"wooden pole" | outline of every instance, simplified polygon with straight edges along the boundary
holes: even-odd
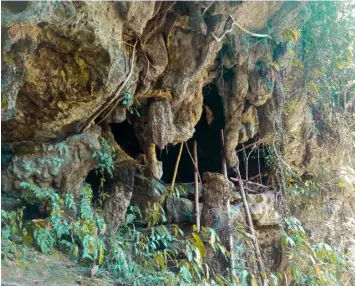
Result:
[[[181,142],[179,151],[175,166],[175,167],[172,180],[171,188],[173,191],[174,187],[176,178],[178,169],[181,156],[183,148],[183,142]]]
[[[193,156],[192,156],[187,143],[185,141],[185,146],[192,162],[195,168],[198,170],[198,165],[196,164],[194,159]],[[198,177],[200,185],[202,186],[202,181],[201,177],[199,173],[199,170],[198,172]]]
[[[200,230],[200,219],[199,200],[199,176],[198,165],[197,146],[197,142],[195,141],[193,142],[193,146],[194,166],[194,186],[195,206],[195,212],[196,220],[197,232],[201,231]]]
[[[228,193],[227,208],[228,221],[229,241],[230,261],[231,276],[232,285],[234,285],[234,276],[236,276],[235,262],[234,241],[231,224],[231,217],[230,202],[229,195]],[[226,179],[228,179],[227,168],[225,155],[224,148],[224,133],[222,128],[220,133],[221,147],[221,170]]]
[[[265,273],[265,270],[260,250],[259,245],[257,240],[253,223],[252,218],[247,200],[242,180],[240,175],[239,166],[236,169],[238,177],[237,179],[235,178],[229,178],[233,181],[239,183],[240,190],[242,198],[248,226],[250,231],[251,236],[255,249],[255,253],[257,260],[258,265],[259,267],[259,271]],[[266,282],[262,274],[260,274],[261,280],[263,285],[266,285]]]

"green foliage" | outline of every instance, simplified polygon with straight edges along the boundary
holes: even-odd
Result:
[[[151,204],[148,204],[148,207],[146,212],[145,219],[149,227],[153,226],[159,223],[165,223],[167,222],[167,218],[164,210],[162,206],[159,202],[155,202]]]
[[[22,182],[21,187],[34,193],[35,198],[47,202],[50,208],[50,215],[48,219],[37,220],[33,220],[34,224],[33,236],[35,244],[43,253],[48,254],[56,246],[63,248],[72,255],[75,260],[80,259],[85,259],[102,264],[106,248],[104,243],[102,237],[106,231],[106,226],[102,217],[99,212],[93,209],[92,204],[93,193],[90,185],[84,184],[79,193],[79,213],[77,208],[77,204],[72,194],[66,194],[63,200],[52,188],[42,189],[35,185]],[[64,217],[65,208],[67,208],[68,214]]]
[[[44,227],[42,228],[38,228],[34,230],[34,237],[35,241],[40,249],[44,254],[49,254],[52,250],[54,246],[55,240],[51,231]]]
[[[93,153],[93,158],[97,158],[99,160],[98,167],[101,174],[105,174],[105,170],[112,178],[112,172],[114,168],[114,160],[113,162],[114,156],[113,150],[112,148],[106,140],[101,138],[100,141],[101,146],[101,150]]]
[[[202,227],[198,234],[197,227],[193,226],[191,235],[187,236],[177,225],[173,225],[172,229],[168,230],[166,226],[157,224],[166,221],[164,210],[160,204],[156,203],[148,213],[152,213],[148,228],[142,230],[136,229],[135,220],[143,216],[137,207],[130,206],[126,219],[126,224],[121,225],[117,233],[113,236],[106,235],[106,225],[100,214],[100,209],[94,209],[92,205],[93,194],[90,185],[85,185],[81,188],[77,199],[71,194],[66,194],[63,199],[51,189],[42,189],[32,184],[22,183],[23,188],[34,193],[37,199],[44,200],[49,204],[50,212],[49,218],[33,220],[33,239],[36,245],[43,253],[48,254],[55,246],[72,255],[73,259],[88,263],[96,263],[101,265],[100,272],[112,277],[122,284],[137,285],[149,285],[154,283],[171,285],[198,284],[207,284],[230,285],[235,282],[244,285],[257,282],[251,271],[256,268],[256,262],[251,253],[251,241],[244,228],[237,229],[235,250],[238,257],[237,266],[237,273],[232,282],[230,276],[218,272],[212,267],[209,257],[218,254],[226,259],[230,258],[230,254],[222,243],[214,229]],[[281,225],[282,243],[287,252],[291,266],[291,275],[296,283],[308,285],[331,285],[337,282],[336,278],[339,273],[345,269],[346,263],[332,248],[325,244],[314,244],[309,241],[305,231],[297,219],[288,217]],[[16,233],[22,232],[24,237],[29,233],[22,228],[22,213],[10,213],[2,212],[2,219],[3,232],[2,237],[4,241],[9,240],[11,232]],[[266,273],[268,281],[275,286],[281,277],[272,273]],[[16,225],[11,231],[11,226]]]
[[[8,103],[8,99],[6,93],[4,89],[7,87],[7,83],[6,82],[2,80],[1,83],[1,109],[6,108]]]
[[[299,220],[293,217],[289,217],[284,219],[280,226],[281,226],[282,245],[286,252],[288,257],[288,261],[290,265],[290,272],[291,276],[298,285],[341,285],[337,278],[339,274],[347,271],[347,261],[326,243],[312,243],[307,236],[306,231],[302,226]]]
[[[297,40],[299,39],[301,35],[301,31],[293,27],[287,27],[282,33],[282,37],[284,41],[290,41],[294,44],[296,44]]]
[[[315,92],[319,102],[328,102],[331,109],[339,110],[351,98],[344,98],[344,93],[349,82],[353,79],[354,69],[354,55],[353,51],[355,44],[355,17],[353,16],[355,5],[353,2],[336,2],[312,2],[306,3],[310,13],[310,17],[302,29],[302,35],[301,39],[303,63],[304,63],[304,78],[306,81],[307,91],[310,97],[314,96]]]
[[[302,181],[300,178],[296,177],[290,177],[288,181],[288,185],[286,194],[292,197],[296,197],[300,201],[305,198],[314,198],[317,193],[319,193],[319,191],[320,185],[310,180],[308,180]]]
[[[1,93],[1,109],[3,109],[7,107],[8,103],[8,99],[7,98],[6,93],[7,92],[3,91]]]
[[[105,174],[105,172],[109,174],[112,178],[113,174],[114,166],[114,156],[113,149],[105,139],[101,138],[100,139],[101,150],[93,153],[93,158],[97,158],[99,160],[98,167],[99,172],[101,176],[100,180],[99,191],[99,197],[98,204],[102,209],[103,203],[109,196],[104,190],[104,185],[106,181]]]
[[[169,196],[173,196],[177,198],[180,198],[180,195],[186,193],[186,191],[182,185],[176,185],[172,188],[173,187],[169,186],[164,190],[160,199],[160,203],[162,204],[166,199]]]
[[[8,212],[4,210],[1,210],[1,255],[2,259],[6,260],[10,254],[16,254],[18,249],[18,248],[14,240],[16,236],[22,236],[24,232],[22,219],[23,217],[23,208],[14,211]]]

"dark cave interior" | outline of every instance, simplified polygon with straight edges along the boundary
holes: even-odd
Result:
[[[221,159],[220,134],[220,130],[224,128],[224,113],[222,101],[215,85],[211,84],[204,87],[203,91],[204,95],[204,105],[203,112],[200,119],[195,128],[196,130],[193,137],[187,143],[187,144],[192,155],[193,142],[195,139],[197,143],[198,163],[200,173],[209,172],[220,172],[221,168]],[[180,146],[176,145],[157,152],[158,157],[163,163],[163,175],[162,180],[167,183],[171,182],[176,161]],[[184,147],[178,171],[176,181],[181,183],[192,182],[194,179],[194,167],[185,145]],[[213,119],[208,125],[207,115],[209,109],[213,115]]]
[[[134,158],[139,154],[140,154],[144,153],[136,136],[135,133],[133,126],[126,120],[124,122],[116,124],[109,124],[112,132],[114,136],[115,140],[126,153],[133,158]]]
[[[194,137],[187,141],[187,145],[191,154],[193,150],[193,141],[196,140],[198,153],[198,164],[201,177],[204,172],[221,172],[221,154],[220,131],[224,128],[225,122],[223,104],[215,84],[209,84],[203,88],[204,100],[204,105],[202,115],[195,128]],[[260,183],[259,170],[262,175],[262,182],[265,183],[267,178],[263,175],[266,172],[265,159],[266,154],[264,148],[260,147],[259,151],[250,147],[238,153],[240,163],[239,167],[242,178],[245,179],[248,174],[248,179],[253,178]],[[116,141],[127,154],[134,158],[143,152],[134,131],[133,126],[127,121],[117,124],[110,124],[111,130]],[[176,162],[180,147],[180,143],[174,146],[170,145],[166,146],[163,150],[156,149],[158,160],[163,161],[163,173],[162,180],[166,183],[171,183]],[[176,182],[183,183],[193,182],[194,178],[194,167],[189,154],[184,145],[176,178]],[[87,177],[86,182],[91,184],[96,194],[100,184],[100,177],[94,169]],[[244,144],[239,144],[236,150],[239,150],[258,140],[253,138]],[[246,166],[244,158],[249,155],[247,174],[246,173]],[[232,168],[227,172],[232,177],[236,175]]]
[[[1,1],[1,6],[10,10],[11,12],[16,14],[21,12],[25,10],[28,5],[28,1]]]

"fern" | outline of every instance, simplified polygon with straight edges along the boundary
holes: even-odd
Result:
[[[93,158],[95,158],[99,160],[98,166],[101,174],[105,174],[105,170],[112,178],[113,175],[112,170],[113,172],[114,166],[114,160],[113,162],[114,155],[112,151],[112,147],[109,144],[105,139],[101,139],[100,141],[101,149],[100,151],[96,152],[93,153]]]
[[[86,184],[85,184],[83,188],[80,191],[80,197],[81,195],[80,204],[80,209],[81,217],[84,219],[88,219],[93,218],[93,213],[91,203],[93,195],[92,192],[90,185]]]
[[[77,212],[77,209],[74,197],[72,193],[67,193],[65,196],[65,206],[69,209],[73,210],[74,214],[75,216]]]
[[[48,254],[52,251],[54,246],[55,240],[51,232],[46,228],[38,228],[34,230],[34,238],[37,245],[44,254]]]

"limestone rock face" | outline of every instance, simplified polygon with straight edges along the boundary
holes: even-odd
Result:
[[[117,232],[119,225],[125,223],[125,218],[126,212],[131,200],[134,184],[135,174],[137,169],[136,165],[132,165],[131,161],[125,161],[125,162],[115,166],[112,180],[109,180],[105,188],[109,194],[109,197],[105,200],[103,209],[104,213],[105,220],[109,226],[109,230],[113,233]]]
[[[173,123],[173,116],[171,106],[169,102],[165,101],[154,101],[149,108],[149,123],[148,136],[151,136],[151,142],[153,143],[161,149],[163,149],[166,145],[174,140],[175,131],[175,127]]]
[[[30,2],[24,9],[16,13],[4,6],[3,15],[4,42],[2,71],[4,80],[3,91],[7,98],[7,105],[2,107],[3,142],[31,141],[36,142],[62,141],[79,131],[81,124],[103,106],[105,102],[113,96],[132,70],[131,77],[123,88],[144,104],[139,112],[142,117],[133,119],[139,141],[148,156],[148,148],[152,143],[161,148],[170,143],[176,144],[192,137],[194,129],[202,114],[203,99],[202,88],[220,74],[214,70],[223,44],[214,40],[211,34],[219,36],[230,26],[229,14],[248,30],[264,30],[268,19],[279,12],[282,5],[278,3],[258,5],[250,3],[214,3],[210,8],[201,2],[180,4],[159,2],[141,3],[101,2]],[[227,53],[222,60],[230,65],[234,72],[232,78],[223,80],[225,88],[220,90],[225,108],[226,125],[225,130],[227,159],[230,166],[235,165],[236,157],[233,151],[238,143],[248,141],[258,130],[258,117],[255,110],[250,114],[250,108],[245,108],[246,103],[257,107],[265,102],[271,91],[263,85],[264,80],[255,70],[255,61],[266,52],[252,49],[249,56],[240,47],[240,30],[236,29],[232,34],[234,40],[227,44],[238,52],[233,54]],[[125,106],[119,103],[108,117],[109,122],[120,123],[128,116],[125,107],[136,107],[134,102],[127,102]],[[157,171],[153,171],[157,179],[162,175]],[[134,60],[132,46],[136,43]],[[251,20],[250,14],[259,15]],[[249,132],[252,123],[254,132]],[[246,116],[252,122],[245,122]]]
[[[3,9],[6,46],[3,50],[6,64],[1,67],[6,80],[5,86],[9,104],[5,108],[3,119],[3,141],[10,142],[25,140],[44,142],[58,137],[65,138],[75,133],[75,128],[66,135],[64,131],[65,127],[87,118],[91,112],[100,107],[102,100],[109,97],[111,93],[125,79],[126,67],[123,43],[117,40],[123,34],[122,22],[112,19],[118,17],[112,4],[103,2],[98,4],[79,2],[29,2],[25,10],[17,14],[11,13],[8,9]]]
[[[268,227],[273,226],[277,227],[279,225],[281,217],[276,210],[275,194],[271,192],[265,192],[267,193],[255,194],[249,194],[247,197],[248,202],[252,218],[256,228],[261,227]],[[238,201],[238,203],[234,203],[231,207],[232,213],[232,224],[237,225],[241,223],[246,223],[245,217],[245,213],[243,205],[241,201]]]
[[[16,196],[17,192],[21,191],[20,184],[24,182],[32,183],[44,188],[53,187],[58,193],[70,193],[77,194],[82,183],[90,170],[94,169],[98,161],[93,158],[93,152],[100,151],[99,133],[99,129],[92,133],[85,133],[71,136],[63,142],[50,144],[40,144],[36,143],[30,144],[20,144],[14,145],[8,149],[13,151],[12,155],[10,154],[5,163],[5,169],[2,174],[2,184],[1,188],[3,193],[11,193]]]
[[[280,222],[281,217],[280,216],[275,209],[276,205],[275,194],[270,192],[254,195],[248,195],[249,201],[250,209],[253,221],[255,221],[257,226],[277,226]]]

